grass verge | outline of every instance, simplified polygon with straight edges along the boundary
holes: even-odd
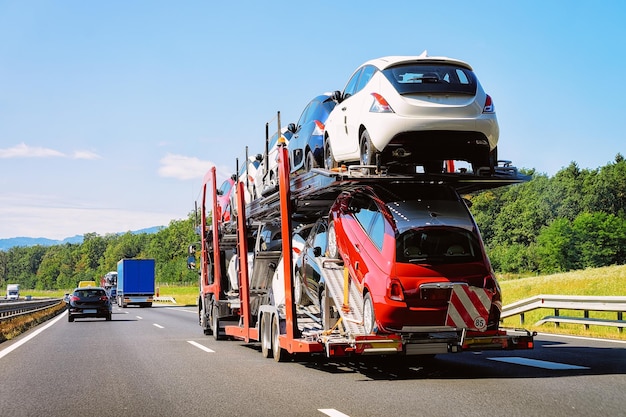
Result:
[[[503,305],[511,304],[516,301],[542,294],[549,295],[618,296],[626,296],[626,265],[619,265],[550,275],[519,278],[512,278],[498,277],[503,295]],[[546,316],[555,314],[553,309],[538,309],[525,313],[525,322],[521,325],[519,316],[510,317],[504,320],[504,327],[520,327],[539,332],[563,334],[611,339],[626,340],[626,332],[618,332],[617,328],[602,326],[591,326],[587,330],[583,325],[561,324],[557,327],[555,323],[548,323],[538,326],[533,324]],[[589,311],[589,318],[617,319],[617,312],[597,312]],[[577,310],[565,310],[561,309],[558,313],[562,316],[583,317],[583,311]]]
[[[13,338],[35,326],[48,320],[62,313],[66,308],[65,303],[61,301],[60,303],[52,307],[31,314],[27,314],[0,321],[0,343]]]

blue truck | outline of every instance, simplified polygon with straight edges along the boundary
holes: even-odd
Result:
[[[141,307],[151,307],[155,293],[155,259],[121,259],[117,265],[117,301],[119,306],[124,308],[130,305],[138,305]]]

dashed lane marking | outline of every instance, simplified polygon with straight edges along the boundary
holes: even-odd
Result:
[[[349,416],[337,410],[333,409],[318,409],[318,411],[331,417],[349,417]]]
[[[153,326],[157,327],[158,328],[163,329],[164,327],[158,324],[154,323],[153,322]]]
[[[143,318],[144,317],[138,316],[136,316],[137,319],[142,320]]]
[[[503,362],[515,364],[540,368],[554,370],[574,370],[591,369],[587,367],[553,362],[532,359],[520,357],[493,357],[488,359]]]
[[[216,353],[213,350],[194,341],[188,341],[188,343],[208,353]]]

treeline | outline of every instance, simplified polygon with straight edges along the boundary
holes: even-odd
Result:
[[[626,263],[626,162],[622,154],[617,154],[615,162],[594,170],[581,169],[573,162],[552,177],[530,171],[533,180],[523,184],[491,190],[469,197],[473,204],[471,209],[477,221],[494,268],[497,272],[512,273],[551,273]]]
[[[472,211],[478,223],[494,269],[501,273],[549,273],[626,263],[626,160],[618,153],[615,162],[594,170],[581,169],[574,163],[561,170],[553,178],[531,171],[532,180],[526,183],[491,190],[468,196],[472,203]],[[155,258],[157,281],[161,283],[197,283],[197,272],[186,269],[187,247],[199,239],[194,230],[194,214],[190,213],[189,219],[170,222],[169,226],[153,234],[131,234],[100,236],[94,233],[85,234],[83,244],[67,244],[52,246],[13,247],[7,251],[0,251],[0,286],[5,287],[7,283],[20,283],[24,288],[45,289],[71,289],[81,280],[98,280],[107,272],[116,270],[117,262],[123,258]]]
[[[117,270],[117,262],[124,258],[154,258],[156,262],[156,280],[160,283],[196,283],[198,279],[197,272],[189,270],[186,263],[188,246],[200,239],[194,231],[193,212],[187,220],[172,221],[169,226],[153,234],[134,234],[129,232],[121,235],[109,234],[102,236],[95,233],[87,233],[82,244],[68,244],[49,246],[13,247],[6,251],[0,251],[0,285],[4,288],[7,283],[19,283],[23,288],[44,290],[53,289],[73,289],[80,280],[94,280],[100,283],[100,278],[108,272]]]

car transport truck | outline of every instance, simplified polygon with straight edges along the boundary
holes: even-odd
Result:
[[[465,351],[532,349],[534,334],[523,329],[507,329],[485,325],[492,317],[490,312],[502,306],[499,298],[490,298],[494,292],[485,285],[428,285],[419,290],[422,298],[435,294],[447,296],[448,319],[439,326],[410,326],[394,331],[366,330],[365,293],[354,276],[358,271],[349,268],[345,259],[330,259],[321,253],[318,260],[325,283],[325,290],[318,310],[295,303],[299,284],[293,275],[294,233],[303,224],[310,223],[325,215],[342,192],[373,184],[383,186],[392,184],[410,187],[420,184],[442,184],[453,187],[459,194],[524,182],[528,180],[507,163],[489,176],[449,172],[438,174],[389,174],[380,166],[356,166],[331,170],[314,168],[309,172],[290,177],[287,149],[283,147],[279,153],[279,185],[275,193],[266,195],[247,204],[239,198],[235,227],[225,225],[215,218],[207,225],[207,186],[215,197],[215,167],[205,175],[202,207],[199,311],[199,322],[206,334],[213,334],[216,339],[226,336],[246,342],[260,342],[262,355],[280,361],[295,353],[336,357],[360,355],[399,356],[432,355]],[[235,260],[236,277],[228,276],[227,266]],[[236,192],[243,193],[243,183],[236,183]],[[276,249],[271,241],[282,244]]]
[[[141,307],[151,307],[155,293],[155,259],[121,259],[117,265],[117,302],[119,306],[124,308],[130,305],[137,305]]]

